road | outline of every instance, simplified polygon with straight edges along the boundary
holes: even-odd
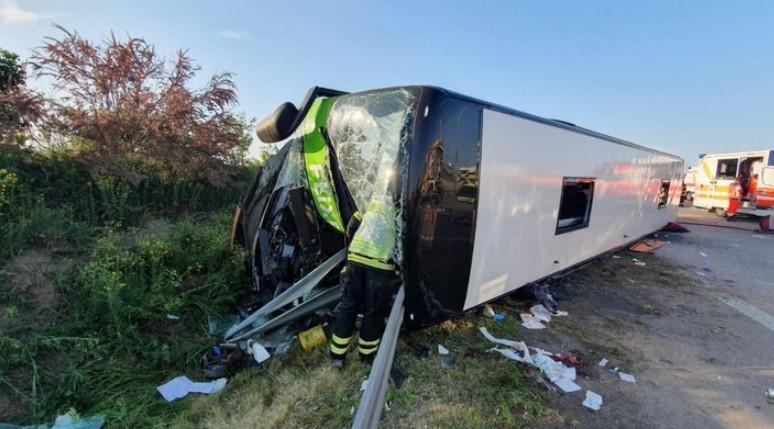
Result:
[[[582,356],[585,362],[578,370],[580,386],[603,395],[603,410],[593,413],[582,407],[583,393],[548,395],[565,419],[542,427],[649,428],[774,428],[774,403],[767,402],[765,390],[774,386],[774,236],[751,232],[758,226],[754,221],[742,220],[730,223],[698,209],[681,209],[681,219],[694,223],[706,223],[717,226],[687,225],[691,232],[684,234],[659,234],[667,243],[653,254],[636,254],[626,251],[606,257],[571,275],[556,290],[562,308],[571,314],[565,318],[555,318],[546,330],[538,331],[519,330],[520,339],[550,350],[571,351]],[[637,383],[626,383],[595,364],[603,357],[622,370],[636,375]],[[645,266],[637,266],[631,258],[645,261]]]

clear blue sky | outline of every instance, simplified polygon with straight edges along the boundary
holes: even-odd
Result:
[[[661,2],[558,2],[354,1],[350,2],[232,1],[86,1],[0,0],[0,46],[26,57],[45,35],[54,35],[53,21],[92,39],[104,38],[110,31],[144,37],[168,55],[180,47],[187,48],[209,74],[224,69],[236,73],[241,109],[250,116],[263,117],[282,101],[299,101],[310,86],[319,85],[352,91],[404,84],[432,84],[543,116],[562,119],[601,132],[681,155],[691,165],[699,152],[774,148],[774,2]]]

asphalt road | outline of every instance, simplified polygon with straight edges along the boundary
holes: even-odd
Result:
[[[566,420],[544,427],[611,428],[736,428],[753,429],[774,428],[774,403],[766,399],[765,390],[774,387],[774,235],[754,233],[758,222],[751,220],[729,222],[698,209],[681,208],[681,218],[693,223],[688,234],[658,234],[667,243],[652,254],[637,254],[625,251],[604,258],[569,276],[559,289],[560,305],[570,315],[551,322],[547,329],[539,331],[520,330],[518,338],[549,350],[569,351],[583,356],[586,364],[579,368],[578,384],[603,396],[605,404],[599,412],[591,412],[581,405],[583,395],[579,393],[548,395]],[[603,357],[637,378],[637,383],[627,383],[595,364]],[[637,265],[635,257],[647,265]]]

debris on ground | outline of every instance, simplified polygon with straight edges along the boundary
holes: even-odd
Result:
[[[774,403],[774,388],[769,388],[766,393],[767,401],[768,399],[769,403]]]
[[[565,363],[565,364],[573,366],[577,366],[581,364],[581,359],[580,357],[565,353],[558,353],[551,356],[554,360]]]
[[[456,368],[456,361],[453,357],[449,356],[443,356],[441,360],[442,367],[445,369],[452,369]]]
[[[707,254],[703,252],[699,252],[699,255],[705,258],[709,256]]]
[[[441,355],[449,355],[449,350],[442,345],[440,344],[438,344],[438,354]]]
[[[534,299],[537,303],[541,304],[552,313],[556,310],[558,306],[554,298],[548,290],[548,286],[544,283],[538,284],[532,284],[527,286],[528,290],[532,295]]]
[[[641,261],[636,258],[632,258],[633,264],[639,266],[646,266],[646,263]]]
[[[689,230],[683,226],[677,223],[673,222],[668,222],[660,231],[664,232],[685,233],[689,232]]]
[[[605,367],[606,367],[607,363],[609,362],[608,359],[604,358],[598,363],[598,366]]]
[[[493,317],[491,318],[496,322],[500,322],[504,320],[505,320],[505,314],[501,313],[495,313]]]
[[[179,321],[180,319],[180,317],[176,315],[171,314],[167,314],[166,317],[169,320],[175,321]]]
[[[546,323],[550,322],[551,318],[551,313],[541,304],[531,306],[530,311],[535,318],[542,322],[546,322]]]
[[[99,429],[103,427],[105,423],[105,416],[101,415],[91,416],[93,417],[80,418],[73,410],[69,413],[57,416],[53,424],[54,425],[47,424],[22,426],[0,423],[0,429]]]
[[[577,391],[581,389],[574,381],[576,378],[576,372],[575,368],[569,367],[560,362],[556,361],[551,358],[552,354],[540,349],[536,349],[536,354],[530,354],[529,349],[524,342],[500,339],[492,336],[485,327],[480,327],[479,330],[485,338],[491,342],[509,347],[515,347],[503,349],[495,347],[488,350],[500,353],[507,358],[519,362],[528,364],[536,367],[551,381],[564,392],[569,393]],[[518,351],[522,352],[521,356]]]
[[[612,374],[618,375],[621,380],[628,382],[635,383],[636,381],[635,377],[631,374],[623,372],[617,367],[607,367],[608,359],[604,358],[598,363],[598,366],[602,367]]]
[[[270,354],[262,344],[256,341],[248,340],[247,342],[248,352],[253,358],[253,359],[258,365],[270,358]]]
[[[586,407],[592,410],[597,411],[600,409],[603,402],[602,396],[592,391],[587,390],[585,399],[582,404]]]
[[[488,304],[487,304],[482,307],[481,313],[484,317],[488,318],[492,318],[496,315],[492,306]]]
[[[191,393],[212,394],[220,392],[225,386],[227,382],[227,378],[222,378],[209,382],[194,382],[186,376],[179,376],[161,385],[157,386],[157,390],[168,403],[184,397]]]
[[[659,240],[650,239],[646,239],[639,242],[629,247],[629,250],[634,252],[641,253],[649,253],[661,247],[665,244],[665,241]]]
[[[244,368],[248,365],[248,358],[245,352],[236,345],[230,344],[223,344],[218,346],[214,346],[207,350],[202,356],[200,360],[200,367],[204,376],[209,379],[217,379],[229,376]]]
[[[316,325],[316,326],[301,332],[297,335],[301,346],[304,351],[309,352],[316,348],[318,346],[327,343],[327,338],[322,325]]]
[[[618,374],[621,380],[628,382],[635,383],[636,381],[634,376],[630,374],[619,371]]]
[[[546,326],[537,319],[533,314],[527,313],[521,313],[520,316],[522,320],[522,326],[529,329],[544,329]]]

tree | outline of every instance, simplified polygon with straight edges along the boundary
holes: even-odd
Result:
[[[101,44],[94,44],[84,39],[76,32],[57,27],[62,33],[59,38],[49,37],[33,56],[40,76],[51,77],[59,97],[52,104],[52,114],[47,123],[48,127],[72,137],[77,149],[95,170],[121,176],[137,184],[149,166],[157,172],[191,178],[203,178],[215,184],[223,183],[231,167],[243,157],[244,133],[249,124],[229,109],[238,102],[232,75],[226,72],[213,75],[203,88],[191,89],[191,81],[200,69],[186,51],[180,50],[170,62],[157,54],[155,47],[141,38],[130,37],[120,41],[113,35]]]
[[[40,117],[42,108],[42,97],[27,89],[25,85],[26,75],[24,66],[20,61],[18,55],[0,48],[0,144],[12,143],[17,144],[24,143],[27,137],[27,132],[32,124]]]

